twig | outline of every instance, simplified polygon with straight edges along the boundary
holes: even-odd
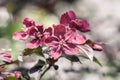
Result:
[[[11,64],[18,63],[20,61],[16,60],[10,63],[5,63],[0,65],[1,66],[10,65]]]

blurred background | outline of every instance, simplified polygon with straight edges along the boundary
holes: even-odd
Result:
[[[61,59],[56,63],[61,66],[59,66],[59,70],[55,71],[56,70],[52,69],[44,76],[44,80],[120,80],[120,0],[0,0],[0,50],[5,49],[7,50],[11,48],[12,49],[11,53],[13,58],[16,59],[17,57],[22,51],[25,47],[25,42],[23,41],[16,41],[12,39],[12,36],[15,31],[20,31],[22,27],[22,20],[27,17],[34,19],[36,22],[40,22],[44,24],[45,28],[53,25],[54,24],[58,24],[59,22],[60,15],[64,12],[68,11],[69,10],[73,10],[77,14],[78,18],[82,18],[87,20],[90,24],[91,30],[91,32],[86,33],[86,36],[90,39],[95,40],[93,41],[103,42],[104,44],[104,51],[100,52],[95,52],[95,55],[98,59],[103,65],[103,68],[98,65],[94,63],[84,59],[82,59],[83,64],[75,63],[72,66],[69,61],[64,59]],[[32,66],[28,64],[22,64],[23,68],[27,65],[29,69]],[[31,59],[33,59],[34,60],[35,59],[31,57]]]

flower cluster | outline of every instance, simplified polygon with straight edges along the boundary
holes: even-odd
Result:
[[[17,80],[21,79],[21,80],[25,79],[30,80],[30,75],[31,75],[36,72],[37,74],[37,71],[39,75],[40,76],[36,77],[41,79],[42,77],[46,72],[48,70],[52,67],[56,70],[60,67],[55,63],[59,60],[59,58],[63,57],[71,61],[72,62],[80,62],[79,57],[80,55],[97,63],[100,65],[101,65],[99,61],[94,56],[94,50],[98,51],[102,51],[103,49],[100,43],[95,42],[87,38],[83,33],[90,32],[90,27],[89,23],[85,20],[81,20],[77,18],[75,13],[73,11],[69,11],[67,12],[62,14],[60,18],[60,23],[58,24],[53,24],[52,26],[45,29],[42,23],[35,23],[34,19],[26,18],[23,21],[23,30],[14,33],[13,35],[13,39],[18,40],[26,40],[28,41],[26,45],[27,47],[22,53],[22,55],[18,56],[18,60],[13,60],[9,52],[4,52],[0,53],[0,62],[4,63],[1,66],[0,64],[0,80],[1,80],[1,78],[7,80]],[[23,58],[24,56],[33,54],[35,53],[40,54],[37,56],[40,56],[44,58],[46,60],[43,60],[39,59],[37,63],[31,68],[29,70],[23,71],[22,72],[23,68],[21,69],[9,71],[8,70],[8,74],[4,74],[4,66],[10,64],[19,64],[19,62],[23,62]],[[45,56],[46,53],[49,56]],[[38,80],[40,79],[35,79]],[[2,74],[2,78],[1,76]]]
[[[51,27],[46,28],[48,29],[43,29],[43,24],[39,23],[40,24],[35,24],[35,21],[29,18],[26,18],[23,20],[24,30],[19,32],[15,32],[13,36],[13,39],[18,40],[25,40],[29,38],[33,38],[32,39],[31,41],[27,43],[27,48],[33,49],[35,48],[42,47],[43,45],[47,46],[50,50],[49,53],[55,60],[61,57],[63,55],[61,54],[73,55],[80,54],[91,59],[92,61],[93,55],[92,49],[101,51],[102,50],[102,46],[101,45],[97,43],[87,39],[85,35],[82,33],[88,32],[90,31],[90,27],[88,22],[85,20],[81,20],[77,19],[76,15],[73,11],[69,11],[61,15],[60,22],[60,24],[54,25]]]
[[[0,73],[2,76],[2,77],[0,76],[0,79],[11,80],[19,80],[19,79],[23,80],[24,78],[28,80],[30,80],[30,75],[31,75],[36,72],[41,80],[42,77],[46,72],[48,70],[52,67],[56,70],[60,67],[55,63],[59,60],[59,58],[63,57],[71,61],[72,62],[80,62],[79,57],[80,55],[97,63],[100,65],[101,65],[99,61],[94,56],[94,50],[98,51],[102,51],[103,49],[100,43],[95,42],[87,38],[84,34],[85,33],[90,31],[90,27],[89,23],[85,20],[81,20],[77,18],[75,13],[73,11],[69,11],[67,12],[62,14],[60,18],[60,23],[58,24],[53,24],[52,27],[49,27],[45,29],[42,23],[35,23],[35,21],[29,18],[25,18],[23,21],[23,30],[14,33],[13,35],[13,39],[18,40],[26,40],[28,41],[26,45],[27,48],[22,52],[22,55],[18,56],[18,60],[13,60],[9,52],[4,52],[0,53],[0,62],[4,63],[0,65]],[[12,64],[19,64],[19,62],[23,62],[23,58],[24,56],[33,54],[35,53],[40,54],[37,56],[40,56],[44,58],[44,60],[39,59],[37,63],[31,68],[30,69],[25,71],[17,69],[15,70],[8,71],[7,75],[4,70],[5,65]],[[48,56],[47,58],[45,55],[46,53]],[[48,67],[46,66],[49,65]],[[38,80],[37,78],[36,80]],[[28,77],[25,77],[26,76]]]

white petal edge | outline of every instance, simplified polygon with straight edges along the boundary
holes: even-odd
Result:
[[[88,45],[81,45],[83,46],[78,46],[79,48],[80,54],[83,56],[88,57],[92,62],[93,60],[93,58],[94,54],[93,49]]]

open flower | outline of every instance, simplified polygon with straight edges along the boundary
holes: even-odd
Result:
[[[88,22],[85,20],[79,20],[76,18],[76,14],[72,11],[69,11],[63,14],[62,15],[60,20],[60,24],[63,24],[67,26],[69,25],[69,27],[74,28],[75,28],[80,31],[82,32],[86,32],[90,31],[90,28]]]
[[[60,25],[56,25],[52,26],[54,27],[54,36],[48,37],[45,41],[46,45],[51,48],[50,54],[54,59],[58,59],[62,54],[64,51],[65,54],[72,55],[79,53],[79,50],[77,46],[78,45],[84,44],[86,41],[86,39],[84,35],[81,35],[75,32],[77,31],[73,28],[69,29],[65,29],[67,28],[63,25],[61,23]]]
[[[43,28],[43,24],[39,23],[40,24],[35,24],[35,23],[32,19],[28,18],[25,18],[23,21],[24,26],[24,30],[23,31],[15,32],[13,36],[13,39],[18,40],[25,40],[29,38],[33,38],[32,39],[31,41],[27,43],[27,47],[31,49],[36,48],[44,44],[45,39],[51,35],[52,33],[52,28],[50,27],[44,30]]]
[[[37,26],[36,24],[36,27],[31,28],[28,33],[30,36],[30,37],[34,38],[28,43],[27,42],[27,47],[31,49],[36,48],[44,44],[45,39],[51,35],[52,33],[52,28],[50,27],[44,30],[43,27],[43,25],[42,24],[38,24]]]
[[[11,53],[6,52],[2,52],[1,54],[0,52],[0,61],[6,62],[9,63],[13,62],[13,60],[10,54]]]
[[[13,35],[13,39],[18,40],[24,40],[28,39],[29,35],[29,33],[28,35],[29,30],[32,30],[30,29],[35,27],[35,23],[34,20],[33,20],[29,18],[25,18],[23,21],[24,30],[23,31],[15,32]]]
[[[23,21],[23,25],[24,27],[23,28],[24,30],[17,32],[16,31],[13,35],[13,39],[18,40],[25,40],[29,38],[29,34],[28,33],[30,29],[35,27],[35,23],[34,20],[33,20],[29,18],[25,18]]]

